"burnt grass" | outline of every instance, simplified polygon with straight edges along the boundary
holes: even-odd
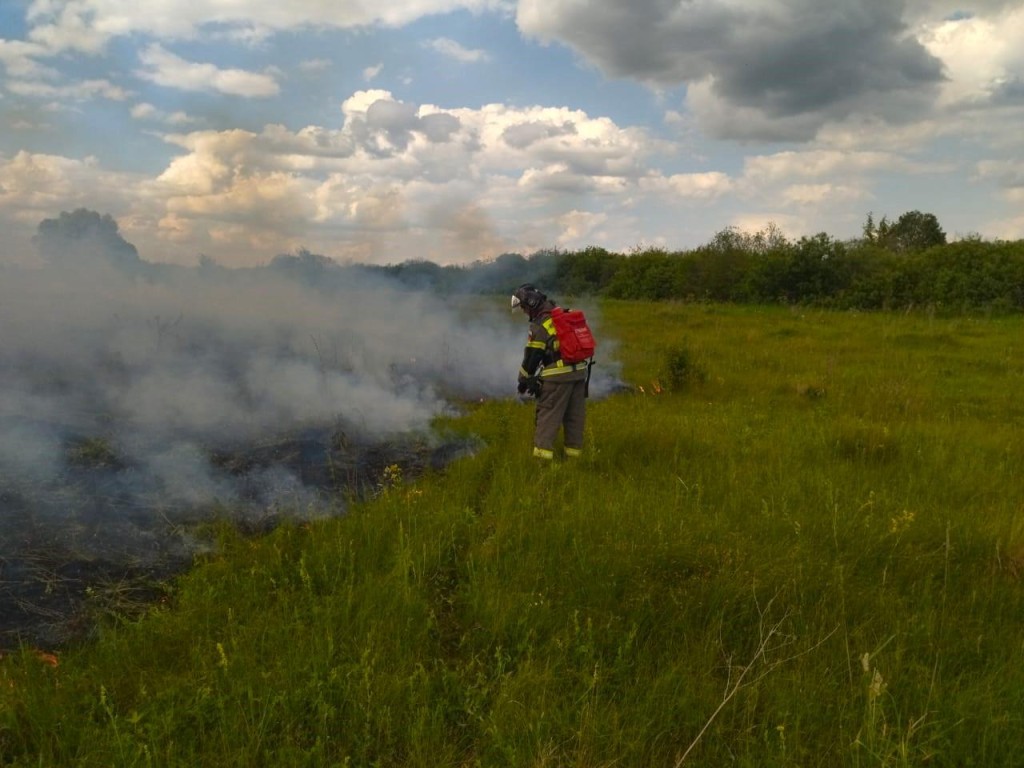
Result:
[[[170,581],[193,565],[196,557],[215,548],[215,524],[228,524],[245,535],[263,535],[285,521],[343,514],[349,502],[373,496],[395,475],[408,482],[428,471],[440,471],[456,459],[477,450],[473,438],[405,435],[384,439],[356,436],[339,427],[316,427],[270,438],[256,444],[218,445],[205,449],[211,473],[232,498],[189,504],[168,500],[158,487],[139,488],[131,483],[137,468],[108,441],[93,437],[68,438],[62,477],[42,487],[14,478],[0,478],[0,650],[26,645],[52,651],[92,637],[101,621],[132,618],[155,603],[167,599]]]

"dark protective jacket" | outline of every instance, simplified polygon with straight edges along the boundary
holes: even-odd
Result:
[[[566,364],[562,362],[557,336],[551,316],[551,311],[556,305],[549,300],[544,303],[530,319],[529,336],[525,347],[523,359],[519,372],[519,383],[522,387],[526,380],[538,375],[542,381],[563,382],[574,382],[586,379],[588,363]]]

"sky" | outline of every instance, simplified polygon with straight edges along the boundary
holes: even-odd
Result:
[[[934,214],[950,239],[978,235],[988,239],[1024,239],[1024,5],[1012,0],[338,0],[0,0],[0,263],[33,264],[32,237],[41,221],[82,207],[112,216],[144,260],[194,266],[201,256],[223,266],[252,266],[304,248],[340,261],[383,264],[422,259],[453,265],[514,253],[596,246],[622,253],[653,246],[679,251],[699,246],[728,226],[754,232],[773,224],[791,238],[825,232],[837,238],[858,237],[868,216],[893,220],[911,209]]]

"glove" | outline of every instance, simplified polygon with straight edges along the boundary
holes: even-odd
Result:
[[[528,383],[524,380],[519,380],[518,384],[517,389],[518,394],[525,394],[528,389]]]

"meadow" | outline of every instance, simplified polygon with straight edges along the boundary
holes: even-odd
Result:
[[[465,415],[437,424],[439,430],[482,437],[482,450],[438,473],[407,482],[395,471],[383,475],[374,498],[353,504],[344,516],[286,525],[257,538],[220,528],[216,553],[205,556],[140,617],[105,608],[97,638],[49,657],[27,648],[0,659],[0,766],[638,766],[1019,766],[1024,752],[1024,403],[1021,317],[847,312],[603,300],[601,304],[601,332],[614,339],[627,389],[589,404],[587,456],[542,466],[530,456],[532,408],[513,399],[467,404]]]

